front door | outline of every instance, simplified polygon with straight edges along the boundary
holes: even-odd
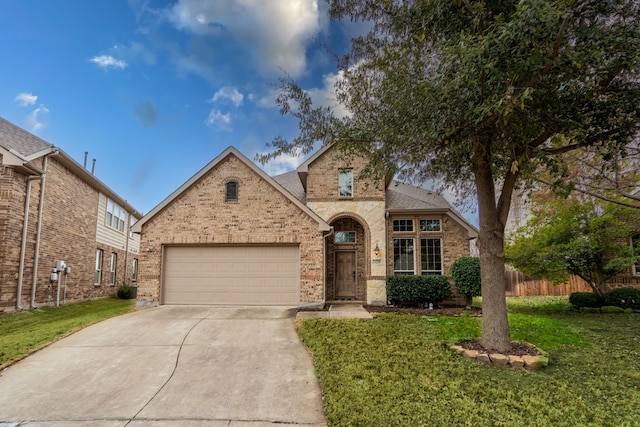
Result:
[[[335,299],[350,299],[356,297],[356,251],[339,251],[335,253]]]

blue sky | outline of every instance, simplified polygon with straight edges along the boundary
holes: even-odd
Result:
[[[317,104],[330,104],[337,71],[334,55],[343,54],[348,47],[350,38],[364,30],[363,24],[329,22],[325,3],[320,0],[15,0],[4,2],[0,19],[0,115],[62,149],[82,164],[85,150],[89,152],[88,168],[96,158],[95,175],[141,212],[146,213],[227,147],[233,145],[252,160],[256,153],[267,151],[265,144],[277,136],[292,138],[297,134],[297,121],[281,116],[275,103],[274,83],[286,72],[311,93]],[[281,158],[262,167],[271,175],[294,169],[303,159]]]
[[[279,116],[273,85],[286,72],[314,93],[319,102],[328,102],[336,67],[331,52],[340,53],[348,44],[348,26],[329,24],[324,3],[308,0],[182,0],[164,1],[142,0],[119,1],[113,0],[22,0],[3,3],[3,11],[0,15],[0,49],[3,59],[0,68],[0,115],[62,149],[82,164],[85,150],[89,152],[89,163],[96,157],[95,175],[142,212],[147,212],[229,145],[233,145],[250,158],[266,149],[265,144],[278,135],[289,138],[296,135],[297,123],[290,118]],[[271,174],[291,170],[302,160],[283,158],[264,167]]]

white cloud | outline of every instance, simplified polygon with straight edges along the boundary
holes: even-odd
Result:
[[[113,55],[108,55],[114,58],[114,55],[125,60],[118,61],[124,63],[126,67],[129,63],[139,57],[148,65],[155,65],[157,60],[156,53],[147,48],[146,46],[139,42],[133,41],[129,45],[123,44],[117,44],[107,51]]]
[[[343,72],[341,71],[337,74],[328,74],[323,76],[323,86],[320,88],[314,88],[307,91],[311,97],[315,107],[330,107],[334,110],[334,115],[339,118],[351,116],[351,113],[341,104],[337,102],[336,85],[342,77]]]
[[[266,75],[278,75],[283,70],[295,77],[304,73],[306,66],[305,50],[307,45],[322,29],[323,23],[317,0],[277,0],[272,1],[256,0],[179,0],[169,12],[169,18],[177,28],[199,35],[230,38],[249,50],[257,67]]]
[[[323,76],[323,83],[321,87],[306,89],[307,92],[311,97],[314,108],[321,107],[331,107],[336,117],[340,118],[352,115],[343,105],[338,103],[335,86],[341,77],[342,71],[337,74],[328,74]],[[272,89],[257,101],[257,105],[263,108],[276,108],[277,106],[275,102],[280,93],[279,89]]]
[[[42,115],[49,113],[49,109],[42,104],[32,111],[27,117],[25,121],[27,127],[30,132],[35,132],[41,129],[44,125],[41,120],[42,120]]]
[[[35,104],[38,98],[39,97],[30,93],[19,93],[13,100],[21,106],[27,106]]]
[[[261,166],[268,175],[273,176],[288,172],[296,169],[305,159],[304,157],[297,155],[292,155],[288,154],[286,155],[282,155],[276,158],[271,160],[266,164]],[[267,154],[265,153],[259,153],[262,154]]]
[[[230,126],[232,121],[229,113],[223,114],[220,110],[216,109],[212,109],[209,114],[206,120],[205,119],[205,124],[216,127],[220,130],[224,130],[228,131],[232,130]]]
[[[125,61],[117,59],[110,55],[101,55],[93,57],[89,60],[96,64],[100,67],[104,69],[113,68],[125,69],[128,65]]]
[[[214,103],[219,102],[224,102],[228,101],[232,103],[236,108],[242,105],[244,97],[235,87],[229,86],[225,86],[218,90],[210,100],[210,101]]]

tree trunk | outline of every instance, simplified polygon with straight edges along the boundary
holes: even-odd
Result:
[[[505,182],[503,186],[503,193],[496,207],[495,186],[490,166],[484,155],[475,154],[475,176],[478,201],[480,231],[478,240],[481,268],[482,312],[483,319],[482,344],[487,348],[503,352],[509,351],[511,345],[506,302],[506,291],[504,253],[504,230],[509,207],[504,205],[504,196],[510,201],[512,188]]]

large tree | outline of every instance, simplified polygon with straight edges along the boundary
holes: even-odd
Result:
[[[331,108],[312,106],[310,95],[290,79],[282,78],[278,100],[282,113],[299,118],[300,134],[291,141],[278,137],[271,142],[273,151],[261,161],[285,153],[309,153],[317,141],[338,146],[347,152],[364,153],[370,157],[368,173],[381,175],[391,173],[417,180],[436,178],[461,195],[477,194],[483,304],[483,345],[504,352],[511,346],[506,305],[504,275],[504,230],[514,189],[546,168],[552,176],[562,169],[556,160],[559,155],[593,146],[602,152],[621,150],[638,131],[639,67],[640,37],[639,6],[635,1],[591,0],[455,1],[425,0],[328,0],[333,20],[369,21],[370,33],[352,40],[350,53],[338,63],[342,78],[337,85],[338,101],[351,113],[346,117],[334,117]]]
[[[578,275],[589,284],[596,295],[603,297],[607,291],[607,280],[628,270],[639,261],[635,248],[631,247],[630,237],[637,232],[640,225],[640,211],[616,204],[588,199],[584,200],[570,199],[550,199],[534,208],[532,217],[525,226],[519,229],[513,241],[505,249],[507,261],[517,269],[535,278],[549,280],[555,283],[567,282],[570,274]]]

